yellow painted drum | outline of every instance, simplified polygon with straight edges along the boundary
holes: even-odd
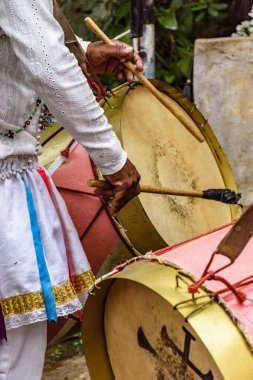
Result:
[[[92,290],[84,309],[83,330],[84,349],[88,367],[92,380],[237,380],[253,380],[253,305],[251,300],[253,293],[253,280],[245,286],[239,288],[250,298],[241,304],[230,291],[223,292],[224,283],[215,282],[200,288],[194,300],[187,287],[200,277],[217,245],[228,231],[230,227],[227,226],[213,233],[198,237],[187,244],[172,249],[168,248],[156,253],[133,259],[99,280]],[[241,265],[249,260],[253,242],[237,263],[219,274],[234,283],[252,274],[252,266]],[[221,290],[221,296],[210,297],[211,292]]]
[[[62,154],[74,138],[58,123],[54,123],[49,127],[42,131],[40,142],[43,148],[43,152],[41,156],[39,156],[39,160],[40,164],[44,166],[47,169],[51,168],[49,171],[53,173],[56,167],[60,165],[61,161],[65,161],[60,159]]]
[[[160,81],[151,82],[167,97],[177,114],[181,114],[193,128],[200,130],[205,140],[201,144],[183,125],[173,114],[169,111],[143,86],[139,84],[125,84],[112,91],[107,100],[100,102],[107,116],[130,159],[135,164],[142,176],[142,184],[147,185],[196,190],[206,190],[212,188],[227,188],[237,191],[233,176],[225,156],[220,146],[203,115],[180,93],[172,87]],[[142,254],[152,249],[157,249],[170,245],[227,223],[241,215],[239,206],[229,206],[218,202],[194,198],[146,194],[142,193],[128,204],[118,215],[121,224],[127,235],[126,241],[129,246],[128,237],[135,250]]]

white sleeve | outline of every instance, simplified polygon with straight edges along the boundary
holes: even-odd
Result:
[[[89,41],[85,41],[81,38],[77,36],[76,37],[78,41],[85,53],[86,53],[88,46],[91,42]]]
[[[85,147],[95,163],[104,174],[113,174],[122,168],[126,161],[126,154],[108,122],[103,111],[96,101],[88,84],[79,67],[76,59],[65,46],[63,30],[52,15],[52,0],[1,0],[0,7],[0,26],[9,37],[15,53],[25,68],[30,79],[31,87],[45,103],[56,118],[70,133],[77,141]]]

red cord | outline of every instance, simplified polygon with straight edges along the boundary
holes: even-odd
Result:
[[[243,280],[242,280],[235,284],[230,284],[225,278],[221,276],[217,276],[217,274],[234,263],[235,262],[231,260],[228,264],[220,268],[215,271],[208,271],[213,261],[215,256],[219,252],[215,251],[212,255],[200,279],[194,283],[188,286],[188,291],[193,294],[195,294],[204,283],[206,281],[214,280],[215,281],[219,281],[225,284],[226,288],[216,292],[212,293],[211,296],[215,297],[226,291],[230,290],[233,293],[240,303],[243,303],[246,299],[247,298],[246,294],[239,290],[237,290],[238,287],[243,285],[243,282],[249,279],[251,276]]]
[[[87,67],[92,75],[94,79],[93,81],[84,69],[83,71],[82,69],[84,75],[86,78],[91,88],[95,90],[96,92],[96,99],[98,102],[102,99],[107,96],[107,93],[102,84],[94,68],[88,60],[86,62]]]

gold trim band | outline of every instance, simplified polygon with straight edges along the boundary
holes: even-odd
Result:
[[[41,291],[36,291],[38,292],[33,292],[16,296],[10,297],[5,299],[1,299],[0,302],[2,309],[3,314],[5,318],[10,317],[14,315],[20,315],[28,313],[38,309],[42,309],[45,307],[44,302],[43,296]],[[58,286],[53,286],[53,291],[55,299],[56,306],[61,306],[70,302],[77,298],[77,294],[85,292],[95,282],[95,278],[91,270],[89,270],[81,274],[73,276],[73,283],[68,281]]]

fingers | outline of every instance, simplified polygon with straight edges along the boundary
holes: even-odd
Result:
[[[107,64],[106,71],[114,74],[115,75],[119,75],[120,73],[124,73],[124,71],[125,67],[123,63],[122,63],[116,58],[112,58],[108,60]]]
[[[134,75],[127,69],[123,65],[123,63],[131,61],[135,66],[138,71],[142,71],[143,67],[143,63],[141,58],[135,50],[129,45],[124,43],[117,40],[113,40],[114,45],[107,45],[100,41],[93,43],[89,43],[86,54],[90,62],[94,68],[97,73],[113,73],[121,80],[125,78],[130,82],[134,80]]]
[[[138,71],[142,71],[143,69],[143,63],[142,59],[136,51],[130,46],[129,45],[119,41],[115,40],[113,40],[113,42],[118,50],[117,56],[121,59],[121,62],[125,62],[130,61],[135,64],[136,68]]]
[[[134,80],[134,76],[132,72],[126,68],[126,66],[117,59],[110,59],[107,64],[106,71],[106,72],[111,73],[112,73],[117,76],[118,79],[121,80],[125,79],[129,82],[131,82]]]
[[[129,188],[123,190],[119,190],[115,189],[115,194],[113,199],[112,200],[109,210],[110,214],[113,216],[122,208],[126,205],[129,201],[140,193],[140,188],[139,184],[135,184],[137,185],[133,185]]]
[[[138,71],[142,71],[143,69],[143,62],[140,56],[139,55],[133,48],[126,44],[122,42],[115,40],[112,41],[115,43],[115,48],[117,49],[117,53],[116,53],[122,63],[130,61],[135,65]],[[121,80],[125,77],[128,82],[132,82],[134,80],[134,76],[132,72],[124,66],[124,70],[122,67],[120,74],[119,72],[117,76],[119,80]]]
[[[101,196],[103,196],[105,198],[113,198],[115,194],[114,190],[106,190],[98,188],[96,188],[94,192],[94,194]]]
[[[140,179],[140,175],[133,164],[128,159],[123,168],[118,172],[111,175],[106,175],[105,178],[114,186],[114,191],[113,198],[111,204],[110,211],[111,215],[115,215],[118,211],[134,197],[140,193],[140,188],[139,183]],[[103,192],[103,196],[112,195],[112,192],[107,190]]]
[[[120,187],[115,187],[114,190],[95,189],[94,194],[99,195],[97,196],[102,196],[105,202],[111,201],[110,205],[109,206],[109,211],[112,216],[113,216],[126,204],[134,197],[138,195],[140,192],[140,187],[138,182],[136,185],[132,184],[130,187],[123,189]]]
[[[124,71],[124,75],[126,79],[128,82],[132,82],[134,80],[134,76],[132,72],[129,70],[125,68]]]

